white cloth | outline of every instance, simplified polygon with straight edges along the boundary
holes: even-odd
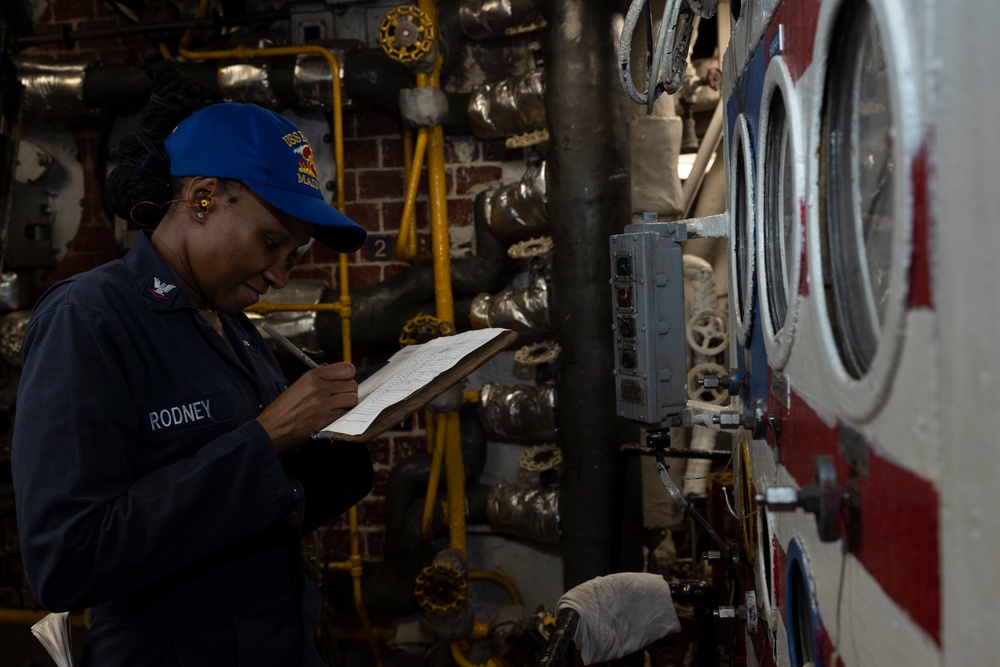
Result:
[[[580,651],[583,663],[588,665],[621,658],[681,628],[673,602],[669,586],[662,576],[650,573],[619,573],[593,579],[575,587],[563,595],[556,605],[557,611],[567,607],[576,611],[580,618],[573,639]]]
[[[39,641],[43,645],[58,667],[73,667],[73,660],[71,648],[71,634],[68,611],[58,613],[51,613],[30,627],[31,631]]]

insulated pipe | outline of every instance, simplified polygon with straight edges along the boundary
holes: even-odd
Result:
[[[407,321],[416,314],[430,312],[434,298],[434,268],[431,260],[421,260],[410,265],[401,273],[379,283],[351,291],[353,326],[364,333],[363,344],[373,349],[390,347],[397,344],[399,335]],[[474,220],[476,244],[475,255],[455,259],[451,263],[451,282],[453,294],[469,298],[482,292],[493,292],[502,289],[508,282],[514,270],[514,263],[507,254],[507,247],[490,230],[481,207],[477,205]],[[321,312],[317,316],[317,331],[321,347],[325,350],[337,350],[340,345],[340,332],[331,315]],[[457,308],[457,312],[468,312],[468,304]]]
[[[544,44],[546,75],[545,106],[551,138],[548,151],[548,212],[555,247],[552,280],[553,326],[563,352],[556,382],[558,401],[556,416],[560,444],[566,463],[561,477],[560,504],[562,515],[564,582],[566,589],[614,571],[616,558],[616,526],[620,471],[618,448],[622,430],[615,414],[612,349],[612,315],[607,283],[609,237],[628,223],[629,182],[623,119],[616,115],[616,96],[607,94],[617,86],[615,49],[611,32],[613,3],[584,0],[546,0],[544,7],[549,26]]]

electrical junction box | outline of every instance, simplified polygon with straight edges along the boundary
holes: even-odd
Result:
[[[614,315],[614,328],[616,406],[618,415],[651,426],[666,426],[685,407],[687,400],[687,369],[682,242],[687,239],[687,229],[683,223],[645,222],[627,226],[623,234],[611,236],[610,242],[612,307]]]

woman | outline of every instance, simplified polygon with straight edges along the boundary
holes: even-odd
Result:
[[[174,193],[162,220],[153,232],[142,231],[126,257],[55,285],[38,302],[25,335],[12,458],[19,532],[26,575],[39,602],[52,611],[92,608],[92,625],[84,649],[83,666],[213,665],[323,665],[312,643],[320,606],[319,589],[303,574],[301,535],[349,508],[370,491],[373,475],[370,457],[364,445],[309,440],[312,435],[357,403],[353,365],[337,363],[310,370],[288,388],[273,355],[243,311],[269,289],[285,286],[289,259],[312,237],[340,252],[354,252],[365,240],[365,230],[328,205],[321,194],[308,142],[297,128],[279,115],[253,105],[219,103],[185,118],[164,141]]]

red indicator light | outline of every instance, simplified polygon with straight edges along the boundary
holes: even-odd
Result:
[[[630,287],[617,287],[616,291],[617,293],[617,304],[619,308],[632,308],[632,291]]]

